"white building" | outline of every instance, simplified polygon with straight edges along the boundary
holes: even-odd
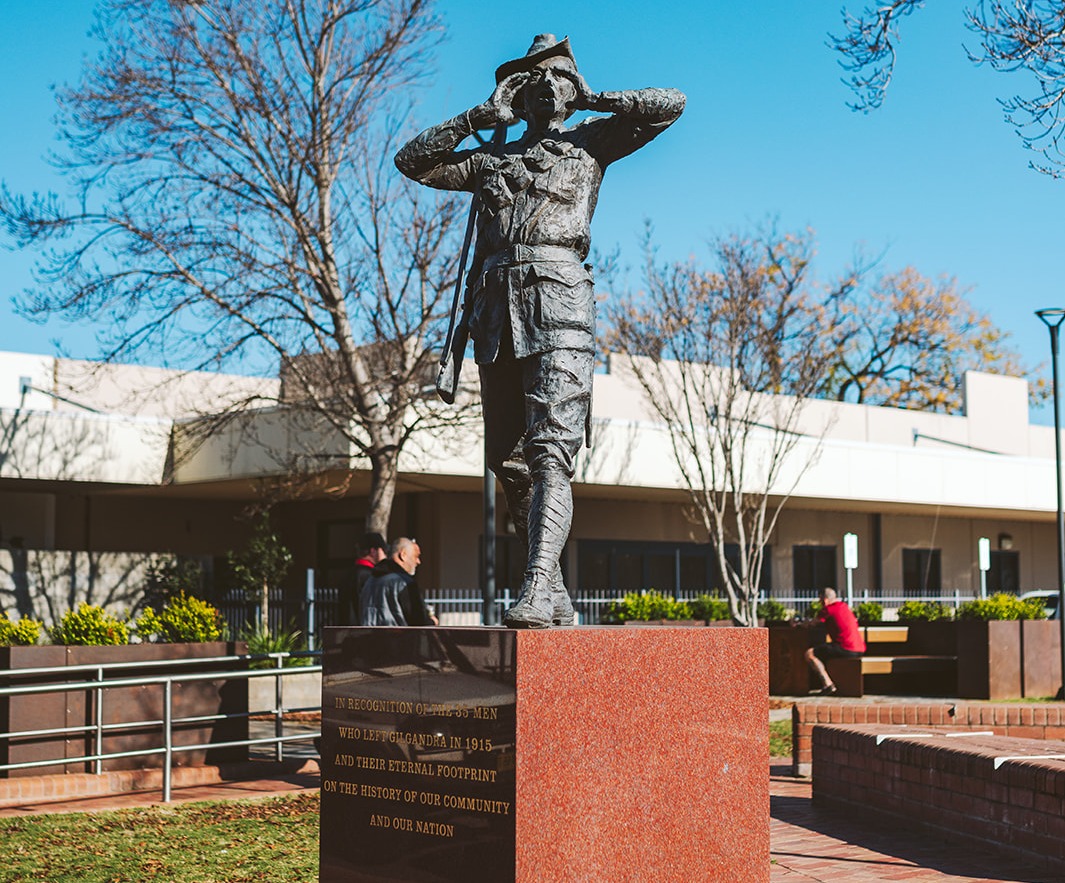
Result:
[[[320,585],[342,583],[358,553],[368,484],[366,469],[334,435],[296,427],[278,409],[259,411],[251,433],[218,432],[188,457],[174,457],[198,416],[234,397],[277,396],[277,380],[98,365],[26,354],[0,353],[0,608],[49,619],[80,598],[126,606],[136,597],[146,555],[168,552],[216,562],[245,542],[251,527],[241,514],[279,469],[279,451],[308,451],[332,469],[324,484],[346,488],[342,495],[323,495],[277,504],[274,520],[296,557],[291,589],[299,592],[304,568],[315,568]],[[1026,381],[972,372],[965,376],[965,415],[957,416],[817,401],[805,409],[797,464],[815,451],[821,431],[827,431],[815,463],[801,475],[772,541],[765,587],[777,596],[843,582],[842,535],[858,534],[861,558],[853,579],[857,590],[937,589],[971,594],[978,589],[977,542],[981,536],[992,540],[991,589],[1053,588],[1056,578],[1054,430],[1029,424]],[[581,455],[574,487],[575,514],[566,562],[571,589],[674,589],[679,571],[682,588],[714,588],[715,576],[705,539],[685,516],[686,495],[663,428],[652,416],[635,384],[620,371],[595,376],[592,448]],[[479,429],[472,427],[462,439],[421,438],[403,457],[390,534],[416,536],[424,549],[420,582],[427,587],[476,587],[479,581],[482,469]],[[500,587],[517,580],[520,554],[508,531],[500,498]]]

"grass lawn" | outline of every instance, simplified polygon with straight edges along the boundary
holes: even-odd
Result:
[[[773,721],[769,722],[770,732],[770,757],[792,757],[792,719],[787,720]]]
[[[260,800],[197,803],[109,812],[44,815],[0,819],[0,842],[4,843],[0,866],[0,881],[47,881],[53,883],[138,883],[145,881],[193,883],[318,883],[318,794],[296,794]]]
[[[139,883],[143,881],[185,883],[318,883],[318,824],[319,802],[317,794],[296,794],[257,800],[207,802],[96,813],[78,813],[0,818],[0,843],[4,844],[0,866],[0,883],[43,881],[50,883]],[[791,756],[791,719],[770,722],[770,756]]]

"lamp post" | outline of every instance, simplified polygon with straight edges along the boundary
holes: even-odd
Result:
[[[1061,632],[1061,663],[1062,685],[1058,693],[1058,699],[1065,699],[1065,517],[1063,513],[1061,430],[1058,371],[1059,329],[1065,319],[1065,308],[1047,308],[1036,311],[1036,314],[1049,329],[1051,341],[1052,365],[1052,391],[1054,410],[1056,482],[1057,516],[1058,615]]]

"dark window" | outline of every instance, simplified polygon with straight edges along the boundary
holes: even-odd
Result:
[[[903,591],[936,592],[941,591],[942,587],[941,578],[941,549],[903,549]]]
[[[1018,593],[1020,582],[1020,556],[1018,551],[993,550],[990,554],[990,568],[987,574],[987,588],[990,593],[1004,592],[1011,593]]]
[[[793,548],[793,589],[800,591],[820,590],[826,587],[836,587],[837,574],[836,565],[836,546],[796,545]]]
[[[713,592],[723,589],[713,549],[707,544],[658,542],[635,542],[600,540],[579,540],[578,545],[578,587],[585,592],[622,592],[654,589],[670,595],[676,592]],[[766,545],[759,588],[767,592],[771,585],[770,571],[771,547]],[[738,565],[739,547],[730,543],[726,548],[726,555],[733,566]]]
[[[317,532],[317,551],[316,584],[322,587],[333,588],[347,588],[354,584],[354,564],[363,551],[360,547],[363,541],[364,525],[362,519],[351,519],[319,522]]]

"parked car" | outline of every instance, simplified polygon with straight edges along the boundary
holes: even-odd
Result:
[[[1047,618],[1055,620],[1059,618],[1059,606],[1060,592],[1053,590],[1038,590],[1023,593],[1019,596],[1021,600],[1025,600],[1037,598],[1042,600],[1047,614]]]

